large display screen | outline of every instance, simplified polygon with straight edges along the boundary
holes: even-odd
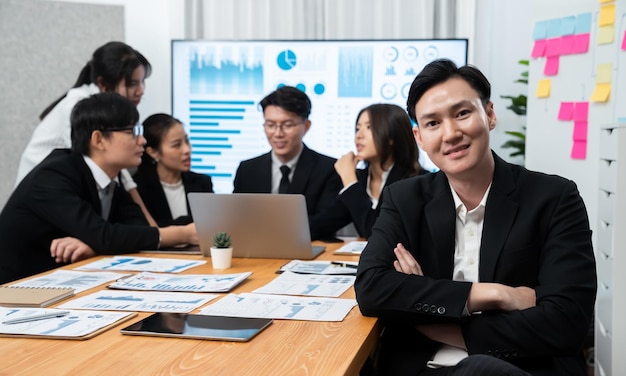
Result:
[[[405,109],[408,90],[414,78],[428,62],[438,58],[449,58],[459,65],[466,64],[468,42],[465,38],[439,40],[360,40],[280,41],[234,41],[172,40],[172,115],[184,123],[189,134],[192,146],[192,171],[211,175],[216,193],[232,193],[232,181],[240,161],[265,153],[270,150],[262,125],[263,121],[262,111],[258,104],[263,97],[283,85],[295,86],[306,93],[312,101],[311,121],[312,125],[304,140],[309,147],[321,153],[337,158],[354,148],[354,132],[357,113],[363,108],[374,103],[395,103]],[[420,150],[420,163],[431,171],[437,169]]]

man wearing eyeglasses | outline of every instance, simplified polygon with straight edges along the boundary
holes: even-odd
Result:
[[[122,169],[136,166],[140,164],[145,142],[142,125],[138,124],[139,115],[135,106],[131,101],[115,93],[107,92],[93,95],[78,102],[72,111],[71,122],[72,148],[55,150],[23,179],[14,191],[0,214],[0,259],[0,283],[4,283],[55,268],[62,264],[75,262],[100,254],[118,254],[188,243],[197,244],[197,237],[194,225],[160,228],[150,227],[141,210],[121,185],[118,177]]]
[[[341,187],[340,179],[334,168],[335,159],[316,152],[308,148],[303,142],[303,138],[312,125],[308,118],[311,110],[311,101],[303,91],[291,86],[283,86],[263,98],[260,103],[264,117],[263,127],[272,150],[266,154],[241,162],[237,170],[234,182],[234,193],[278,193],[301,194],[305,196],[312,239],[328,240],[335,235],[320,231],[317,224],[323,222],[324,210],[330,206],[336,198]]]

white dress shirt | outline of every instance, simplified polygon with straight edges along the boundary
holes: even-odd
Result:
[[[478,278],[480,254],[480,249],[484,220],[486,201],[490,190],[491,184],[490,184],[483,196],[482,200],[477,207],[469,211],[463,203],[454,189],[450,186],[455,206],[456,214],[455,247],[453,280],[460,281],[479,282]],[[432,368],[453,366],[469,355],[466,350],[447,345],[442,345],[427,366]]]

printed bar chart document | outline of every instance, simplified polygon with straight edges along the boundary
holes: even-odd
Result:
[[[9,337],[64,339],[82,340],[91,338],[114,326],[135,316],[136,312],[110,312],[87,310],[70,310],[70,311],[55,309],[25,308],[0,308],[0,336]],[[4,323],[21,318],[27,318],[35,316],[40,318],[16,323]]]
[[[174,274],[156,273],[145,272],[122,278],[107,286],[113,289],[119,289],[149,291],[176,292],[227,292],[239,284],[252,274],[251,272],[228,274],[210,274],[192,275],[186,274],[182,275]]]
[[[200,312],[205,315],[239,317],[250,317],[314,321],[342,321],[345,317],[356,304],[356,300],[349,299],[307,297],[299,297],[280,295],[269,295],[252,293],[243,293],[241,294],[229,294],[218,301],[203,308]]]

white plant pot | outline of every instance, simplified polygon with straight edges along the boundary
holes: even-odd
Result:
[[[233,247],[227,248],[221,248],[211,247],[210,251],[210,255],[212,263],[213,269],[223,269],[230,268],[232,263],[232,253]]]

